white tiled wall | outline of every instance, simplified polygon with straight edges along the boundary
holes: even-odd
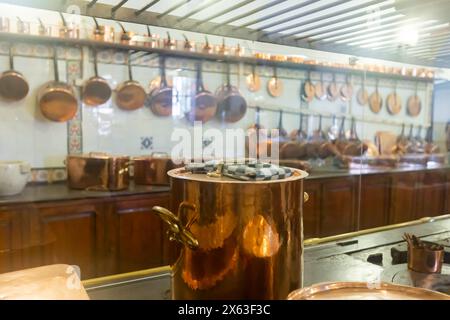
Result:
[[[16,69],[24,73],[30,84],[31,91],[25,100],[14,104],[0,102],[0,159],[18,159],[30,162],[33,167],[61,167],[68,151],[67,144],[67,124],[54,123],[44,119],[37,108],[36,93],[40,86],[53,78],[53,67],[50,59],[15,57]],[[117,154],[137,155],[160,151],[169,152],[174,143],[170,140],[172,131],[176,127],[191,128],[190,124],[180,117],[159,118],[153,115],[149,109],[144,108],[131,112],[123,111],[114,106],[114,98],[104,105],[96,108],[81,106],[82,114],[83,152],[102,151]],[[278,72],[284,84],[284,94],[278,98],[273,98],[268,95],[266,85],[273,72],[271,68],[262,68],[258,69],[262,82],[262,89],[257,93],[250,93],[245,86],[245,76],[249,71],[241,66],[239,71],[232,78],[232,83],[238,86],[250,105],[255,105],[296,110],[300,109],[300,88],[306,73],[300,71],[282,70]],[[423,109],[419,117],[412,119],[407,115],[404,107],[399,115],[392,116],[387,113],[385,105],[379,114],[374,115],[367,106],[362,107],[357,104],[354,96],[351,102],[347,103],[339,101],[333,103],[315,100],[309,105],[303,104],[301,108],[322,113],[355,115],[369,120],[386,121],[394,120],[399,122],[406,121],[418,124],[428,124],[430,120],[431,86],[420,85],[419,92],[423,105]],[[313,57],[325,57],[337,61],[346,61],[348,56],[322,53],[313,51],[259,43],[240,41],[247,49],[288,54],[301,54]],[[99,74],[109,80],[113,88],[128,78],[127,67],[122,64],[99,63]],[[366,122],[356,124],[360,138],[372,140],[375,132],[381,130],[400,132],[400,126],[387,124]],[[143,66],[133,66],[134,78],[146,87],[159,72],[158,68]],[[213,120],[205,124],[204,128],[218,128],[222,129],[234,127],[246,128],[255,121],[255,109],[249,109],[246,115],[240,122],[230,125],[225,125]],[[191,70],[182,70],[183,61],[167,61],[169,76],[193,79],[196,74]],[[204,82],[209,90],[214,91],[225,81],[224,75],[218,72],[204,72]],[[46,15],[46,21],[53,24],[58,24],[58,15],[38,10],[20,11],[26,16],[22,19],[33,21],[36,16]],[[278,124],[278,114],[270,111],[261,111],[261,124],[267,128],[275,128]],[[414,93],[414,82],[398,82],[397,90],[405,105],[408,97]],[[299,119],[297,115],[285,114],[283,125],[288,132],[298,127]],[[380,91],[384,98],[392,91],[395,82],[380,80]],[[84,67],[84,81],[92,75],[92,65],[85,54]],[[152,137],[154,147],[150,150],[142,150],[141,139],[145,137]],[[6,56],[0,55],[0,69],[8,69],[8,63]],[[126,28],[144,33],[143,26],[126,24]],[[66,73],[64,61],[60,60],[60,75],[63,80]],[[373,79],[368,79],[366,87],[370,94],[374,89]],[[205,69],[214,70],[221,67],[211,63],[205,63]],[[361,79],[353,78],[355,94],[359,88]],[[202,39],[203,35],[187,33],[192,39]],[[181,38],[181,31],[170,30],[175,38]],[[166,31],[152,26],[152,31],[162,34]],[[215,37],[210,37],[211,42],[220,43],[222,39]],[[325,128],[329,126],[331,119],[325,119],[323,124]],[[227,39],[227,44],[238,43],[237,39]],[[337,74],[337,80],[343,84],[344,77]],[[84,25],[90,28],[92,21],[85,21]],[[8,6],[4,12],[15,13]],[[331,74],[325,74],[325,81],[331,78]],[[119,54],[111,60],[120,61]],[[319,79],[319,74],[313,74],[313,79]],[[317,117],[311,123],[317,126]]]

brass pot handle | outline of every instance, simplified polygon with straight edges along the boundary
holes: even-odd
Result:
[[[309,195],[306,191],[305,193],[304,191],[303,196],[304,203],[308,202],[309,198]]]
[[[163,221],[167,223],[169,227],[168,233],[170,241],[176,241],[182,244],[187,246],[193,250],[197,249],[199,245],[198,240],[194,236],[189,230],[189,228],[196,219],[196,216],[188,222],[186,226],[183,225],[179,217],[175,215],[169,210],[165,208],[158,206],[154,206],[152,209],[154,213],[158,215]],[[190,205],[184,202],[179,205],[179,214],[183,212],[184,209],[196,210],[195,206]]]

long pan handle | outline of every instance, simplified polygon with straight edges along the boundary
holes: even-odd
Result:
[[[59,75],[58,68],[57,53],[57,49],[58,48],[54,47],[53,52],[53,59],[54,71],[55,81],[59,82]]]

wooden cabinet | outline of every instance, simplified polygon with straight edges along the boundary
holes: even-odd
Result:
[[[321,194],[320,189],[321,189],[321,185],[319,181],[309,180],[304,181],[304,191],[308,193],[310,199],[304,204],[303,211],[303,221],[304,237],[305,239],[317,237],[319,235],[320,221],[321,198]]]
[[[388,217],[390,201],[390,184],[391,178],[387,175],[377,175],[367,175],[361,177],[360,186],[358,181],[357,189],[360,190],[359,195],[357,216],[359,217],[357,227],[358,230],[373,228],[385,225],[388,223]]]
[[[416,213],[416,218],[436,216],[441,215],[447,212],[446,208],[447,194],[447,174],[443,171],[431,171],[427,172],[421,173],[421,178],[417,188],[417,198],[419,202]]]
[[[355,203],[356,199],[354,179],[351,177],[347,177],[343,178],[333,178],[322,184],[321,201],[320,228],[320,236],[322,237],[339,234],[350,232],[355,229]]]
[[[25,266],[30,267],[60,263],[76,265],[80,267],[82,279],[91,278],[102,274],[98,268],[98,261],[101,256],[102,249],[102,206],[95,203],[64,202],[55,204],[38,206],[29,214],[30,222],[30,233],[26,235],[26,246],[30,248],[29,253],[25,260]]]
[[[169,207],[169,199],[168,195],[160,195],[146,199],[125,200],[117,202],[114,213],[116,226],[115,230],[116,244],[115,242],[116,272],[121,273],[149,268],[164,265],[163,256],[163,250],[164,244],[167,240],[163,231],[163,221],[152,212],[152,207],[157,205],[165,207]]]
[[[19,269],[22,265],[22,250],[21,252],[22,244],[22,232],[20,222],[20,215],[15,212],[5,211],[0,211],[0,273],[8,272]]]
[[[410,221],[415,219],[419,201],[417,197],[418,193],[417,193],[420,174],[416,172],[407,172],[405,173],[392,175],[391,196],[389,223],[392,224]]]

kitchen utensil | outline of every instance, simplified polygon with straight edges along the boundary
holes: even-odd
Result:
[[[26,34],[30,34],[30,23],[22,20],[20,17],[17,17],[17,33]]]
[[[159,87],[152,90],[149,95],[149,99],[148,103],[152,112],[158,116],[166,117],[172,115],[172,106],[174,95],[174,91],[173,87],[169,85],[166,79],[165,64],[165,57],[161,55],[160,58],[160,71],[161,73],[160,78]]]
[[[162,152],[156,152],[152,153],[150,157],[137,157],[132,159],[134,166],[134,180],[136,184],[143,185],[169,185],[170,181],[167,172],[177,167],[167,153]]]
[[[303,129],[303,120],[304,116],[303,113],[300,113],[299,116],[299,125],[298,129],[293,130],[290,134],[291,141],[292,140],[302,140],[306,139],[307,135],[305,131]]]
[[[256,92],[260,90],[261,86],[261,80],[259,76],[256,71],[256,65],[252,65],[252,71],[251,73],[247,75],[246,80],[247,89],[251,92]]]
[[[97,52],[95,48],[93,49],[94,69],[94,77],[91,77],[85,84],[82,91],[83,101],[86,105],[91,106],[96,106],[101,105],[107,102],[111,97],[112,91],[107,81],[103,78],[98,75]]]
[[[79,37],[79,28],[75,26],[69,26],[66,21],[62,12],[59,12],[60,17],[62,22],[62,26],[59,29],[59,37],[64,38],[69,38],[78,39]]]
[[[78,189],[92,191],[113,191],[127,189],[129,185],[129,172],[130,158],[125,156],[113,156],[103,153],[91,153],[84,155],[69,155],[66,157],[67,177],[68,186],[73,189]]]
[[[147,28],[146,42],[145,40],[144,46],[151,48],[159,48],[160,44],[160,40],[159,35],[153,34],[152,34],[149,26],[147,24],[146,28]]]
[[[131,43],[132,38],[133,34],[132,32],[126,30],[123,24],[119,22],[116,23],[120,26],[120,27],[122,31],[120,37],[120,43],[123,44],[127,45]]]
[[[444,260],[444,247],[438,244],[426,241],[422,241],[414,235],[409,234],[405,233],[403,237],[407,242],[408,246],[408,254],[407,259],[408,265],[408,269],[418,272],[423,273],[441,273],[442,267]]]
[[[353,87],[351,81],[351,76],[347,74],[345,83],[341,86],[340,91],[340,97],[342,101],[346,102],[350,100],[351,100],[353,93]]]
[[[328,140],[331,141],[336,141],[334,140],[338,139],[339,133],[339,128],[336,115],[333,115],[332,122],[332,124],[329,129],[327,134],[328,136]]]
[[[314,159],[318,157],[318,154],[320,142],[319,143],[320,137],[319,130],[317,129],[313,130],[312,127],[313,122],[314,124],[314,115],[309,115],[307,141],[305,145],[305,151],[308,158],[310,158]]]
[[[287,137],[287,132],[283,127],[283,110],[280,110],[279,113],[279,120],[277,130],[278,128],[278,136],[281,138],[279,139],[285,141]]]
[[[369,95],[367,89],[366,91],[365,82],[366,82],[365,75],[362,77],[362,81],[361,86],[357,93],[357,102],[362,106],[366,106],[369,101]]]
[[[231,85],[230,76],[230,66],[227,62],[226,66],[227,68],[227,83],[221,86],[216,92],[217,101],[218,101],[217,115],[220,120],[230,123],[234,123],[240,120],[245,116],[247,108],[247,102],[240,93],[239,89],[236,87]]]
[[[420,113],[422,108],[421,103],[420,97],[418,95],[418,82],[416,82],[415,91],[414,95],[413,95],[408,98],[407,105],[407,113],[412,117],[417,117]]]
[[[70,120],[76,115],[78,108],[78,102],[73,86],[59,80],[57,56],[56,48],[54,48],[53,57],[54,73],[55,79],[42,86],[38,93],[38,103],[43,116],[50,120],[57,122],[64,122]]]
[[[391,284],[391,283],[382,282],[371,284],[364,282],[328,282],[317,284],[312,286],[297,290],[289,294],[287,300],[450,300],[448,295],[422,288]]]
[[[379,81],[380,80],[376,79],[375,91],[370,95],[369,100],[369,106],[372,112],[377,113],[379,113],[382,107],[383,101],[381,94],[379,92]]]
[[[222,175],[226,164],[218,166],[217,171],[210,174],[193,173],[183,168],[172,170],[168,174],[171,178],[171,211],[161,207],[154,207],[153,211],[168,225],[170,239],[179,242],[178,258],[172,268],[172,299],[281,299],[294,289],[302,286],[302,220],[303,186],[302,182],[308,173],[295,169],[291,169],[292,173],[288,178],[263,181],[244,181]],[[233,165],[237,173],[253,167]],[[282,268],[276,266],[289,266],[289,272]]]
[[[401,111],[402,105],[400,96],[398,95],[396,89],[397,85],[396,81],[394,85],[394,91],[386,97],[386,104],[388,112],[392,115],[396,115],[397,114]]]
[[[340,94],[336,80],[335,74],[333,74],[331,83],[328,85],[327,90],[327,99],[332,102],[333,102],[338,98]]]
[[[397,141],[397,136],[395,133],[387,131],[379,131],[375,133],[375,143],[378,147],[379,153],[380,151],[380,155],[385,156],[389,156],[393,154],[394,152]]]
[[[323,73],[321,73],[320,76],[320,81],[316,83],[314,87],[315,89],[315,98],[321,101],[325,100],[327,98],[326,87],[323,80]]]
[[[137,81],[133,80],[132,70],[131,63],[131,55],[129,52],[127,62],[129,79],[118,86],[117,90],[116,99],[116,103],[118,107],[124,110],[130,111],[138,109],[144,106],[146,98],[146,93],[143,87]]]
[[[255,109],[255,122],[247,129],[246,142],[246,152],[245,154],[246,158],[258,158],[260,151],[260,143],[261,143],[267,140],[267,136],[265,131],[260,123],[260,107],[257,106]],[[262,146],[265,148],[267,145]]]
[[[225,38],[222,39],[222,44],[217,46],[216,45],[215,53],[219,55],[228,55],[229,53],[229,49],[226,45],[225,42]]]
[[[291,132],[289,136],[291,141],[284,143],[280,150],[279,154],[281,159],[302,159],[306,157],[306,150],[305,143],[307,136],[306,132],[303,129],[303,113],[299,113],[299,127]]]
[[[200,61],[197,65],[196,93],[194,101],[194,105],[185,113],[186,117],[190,122],[199,121],[203,123],[207,122],[214,117],[217,111],[217,100],[215,96],[209,91],[205,87],[203,83],[202,74],[202,65]]]
[[[97,17],[93,17],[93,18],[95,25],[94,31],[93,33],[93,37],[95,41],[105,41],[105,26],[101,25],[100,26],[96,18]]]
[[[352,156],[360,156],[365,153],[367,149],[367,145],[363,143],[362,143],[357,134],[356,127],[356,121],[354,117],[351,120],[351,126],[346,138],[349,143],[346,145],[342,153],[345,155]]]
[[[29,91],[29,86],[27,81],[21,73],[14,70],[14,60],[12,52],[12,48],[10,45],[9,50],[9,70],[4,72],[0,76],[0,97],[8,101],[18,101],[24,99],[27,95]]]
[[[433,140],[433,127],[431,126],[427,128],[425,142],[424,149],[425,153],[429,154],[433,154],[441,152],[439,146],[434,143]]]
[[[308,70],[307,76],[301,88],[301,99],[306,102],[308,102],[308,103],[312,101],[315,95],[315,88],[311,81],[310,74],[310,73]]]
[[[194,52],[195,50],[195,43],[194,41],[190,41],[184,33],[183,36],[185,40],[183,45],[183,49],[186,51]]]
[[[414,148],[416,153],[422,153],[424,152],[424,148],[425,142],[422,136],[422,126],[421,124],[418,128],[417,133],[413,140],[414,142]]]
[[[206,35],[205,38],[205,42],[203,46],[201,51],[203,52],[201,53],[209,54],[213,53],[213,48],[211,44],[210,44],[208,39]]]
[[[177,46],[176,41],[172,39],[170,34],[171,33],[167,32],[167,37],[163,42],[164,49],[171,50],[175,50]]]
[[[0,197],[16,195],[21,193],[24,189],[27,183],[30,176],[31,168],[29,164],[25,162],[21,161],[0,161]]]
[[[38,19],[39,24],[38,29],[38,35],[43,36],[51,36],[51,27],[45,25],[41,19],[39,17]]]
[[[268,82],[267,88],[269,93],[272,97],[280,97],[283,92],[283,84],[277,75],[277,69],[275,66],[273,69],[273,76]]]
[[[335,143],[338,150],[338,151],[342,153],[344,149],[348,142],[346,138],[345,131],[345,122],[346,120],[344,116],[343,116],[341,121],[338,138],[337,139]]]

